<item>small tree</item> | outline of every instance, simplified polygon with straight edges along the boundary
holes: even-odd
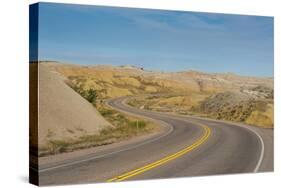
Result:
[[[87,100],[94,105],[96,105],[97,95],[97,91],[93,89],[89,89],[87,93]]]

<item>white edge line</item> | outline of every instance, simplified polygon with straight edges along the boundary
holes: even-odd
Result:
[[[39,169],[39,173],[42,172],[44,172],[59,168],[65,167],[77,164],[88,161],[100,158],[107,156],[129,150],[133,149],[146,144],[153,142],[166,136],[170,134],[174,129],[175,128],[171,125],[170,125],[163,121],[159,120],[156,120],[164,124],[165,124],[170,127],[169,131],[165,134],[159,137],[157,137],[153,139],[147,141],[125,149],[116,151],[109,153],[108,153],[101,155],[95,157],[89,158],[82,160],[77,161],[68,163],[47,168],[43,169]]]
[[[93,160],[98,158],[102,158],[102,157],[114,154],[129,150],[133,149],[140,146],[153,142],[161,138],[166,136],[172,132],[174,128],[172,127],[174,126],[170,125],[169,124],[170,127],[169,131],[165,134],[159,137],[157,137],[153,139],[134,146],[126,149],[120,150],[102,155],[78,161],[65,164],[39,170],[39,172],[43,172],[55,169],[72,165],[81,163],[87,161]],[[257,173],[262,163],[264,156],[264,142],[262,138],[257,132],[257,131],[251,129],[247,127],[229,123],[229,124],[241,127],[249,130],[255,134],[259,138],[261,145],[261,151],[259,159],[257,164],[253,171],[255,173]],[[161,122],[163,123],[167,125],[168,125],[168,124],[162,121]],[[199,119],[198,117],[199,121],[201,118]],[[182,118],[184,118],[183,116]]]
[[[237,124],[235,122],[231,123],[233,122],[223,122],[218,120],[206,119],[207,121],[211,121],[220,123],[224,123],[234,126],[238,126],[242,128],[244,128],[255,134],[259,139],[261,144],[261,149],[260,156],[258,162],[253,171],[255,173],[257,173],[258,172],[264,158],[265,145],[262,137],[257,131],[250,128],[249,127]],[[204,118],[198,118],[194,117],[194,119],[199,120],[199,121],[202,120],[204,121]]]
[[[77,164],[88,161],[100,158],[114,154],[129,150],[133,149],[138,147],[155,141],[166,136],[172,132],[174,128],[171,125],[171,127],[167,133],[159,137],[157,137],[153,139],[149,140],[145,142],[143,142],[132,147],[127,148],[122,150],[115,151],[110,153],[108,153],[101,155],[95,157],[89,158],[82,160],[77,161],[65,164],[59,165],[52,167],[47,168],[39,170],[39,172],[43,172],[59,168],[64,167],[66,167],[72,165]]]
[[[256,133],[258,132],[247,127],[244,128],[248,128],[246,129],[250,130],[256,134],[259,139],[261,143],[261,151],[259,159],[257,164],[254,170],[252,171],[255,173],[257,173],[262,163],[264,156],[264,148],[265,148],[263,139],[262,138],[260,135],[261,134]]]
[[[255,173],[257,173],[259,170],[261,165],[264,158],[265,145],[262,137],[257,131],[248,127],[246,126],[248,125],[241,125],[234,122],[233,123],[231,122],[225,122],[217,120],[207,119],[207,121],[210,121],[222,123],[226,123],[233,126],[238,126],[242,128],[244,128],[252,132],[259,138],[261,145],[261,150],[259,159],[256,166],[253,171]],[[198,118],[194,117],[196,118],[194,119],[201,120],[199,119],[204,120],[203,118]]]
[[[217,120],[210,119],[206,119],[198,117],[188,117],[194,119],[201,121],[200,120],[212,121],[215,122],[224,123],[234,126],[238,126],[246,129],[252,132],[259,138],[261,145],[261,150],[259,159],[257,164],[253,171],[255,173],[257,173],[258,172],[264,158],[265,145],[263,140],[259,133],[257,131],[250,128],[249,127],[237,124],[234,122],[225,122]],[[174,114],[176,115],[170,114],[173,116],[175,116],[181,118],[185,118],[184,116],[178,115]],[[155,112],[158,113],[162,113],[160,112]]]
[[[218,120],[206,119],[207,121],[211,121],[220,123],[224,123],[234,126],[238,126],[242,128],[244,128],[255,134],[259,139],[261,144],[261,149],[260,156],[258,162],[253,171],[255,173],[257,173],[258,172],[264,158],[265,145],[263,139],[257,131],[250,128],[246,126],[241,125],[229,122],[230,123],[226,122],[222,122]],[[197,117],[193,118],[200,121],[201,120],[205,121],[204,120],[203,118],[195,118]],[[180,117],[178,116],[175,117],[184,118],[183,116]],[[188,119],[187,121],[189,121]]]
[[[214,122],[226,123],[230,125],[237,126],[244,128],[252,132],[259,138],[261,145],[261,149],[260,156],[258,162],[253,171],[255,173],[257,173],[259,170],[261,165],[264,158],[265,145],[263,139],[257,131],[250,128],[246,126],[238,125],[240,124],[235,124],[235,122],[231,123],[233,122],[222,122],[218,120],[206,119]],[[183,116],[179,116],[171,114],[172,116],[181,118],[185,119],[185,117]],[[204,120],[204,118],[190,117],[198,120]],[[124,103],[127,107],[128,105],[123,102],[125,102],[124,100],[122,102],[124,106]],[[161,112],[157,112],[155,113],[162,114]],[[192,121],[191,122],[192,124]]]

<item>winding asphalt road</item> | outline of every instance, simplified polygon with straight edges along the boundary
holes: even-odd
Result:
[[[39,172],[39,185],[88,183],[91,182],[96,182],[152,179],[197,176],[237,173],[264,172],[273,171],[273,129],[266,129],[220,121],[161,113],[142,110],[131,107],[125,104],[126,98],[120,98],[109,101],[108,105],[123,112],[150,119],[161,125],[163,129],[162,133],[136,143],[130,143],[104,151],[96,152],[92,154],[63,162],[41,166]]]

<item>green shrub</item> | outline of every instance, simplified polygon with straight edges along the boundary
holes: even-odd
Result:
[[[145,121],[137,120],[135,121],[133,121],[129,122],[129,126],[132,128],[137,129],[144,129],[146,126],[146,122]]]
[[[86,98],[88,101],[94,105],[96,105],[97,95],[98,97],[97,92],[98,91],[91,89],[88,90],[86,96],[87,94]]]
[[[68,141],[58,140],[51,140],[49,143],[49,145],[51,153],[55,154],[56,153],[61,153],[67,151],[67,149],[71,144],[72,143]]]
[[[115,112],[113,110],[102,108],[104,109],[99,109],[100,114],[105,117],[113,115]]]
[[[95,106],[96,106],[97,99],[98,95],[96,90],[93,89],[85,90],[80,86],[80,87],[76,85],[73,85],[69,84],[70,87],[78,93],[84,98]]]

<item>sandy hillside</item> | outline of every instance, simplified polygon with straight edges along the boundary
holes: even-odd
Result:
[[[57,73],[51,70],[48,66],[41,62],[39,65],[39,147],[44,147],[49,141],[56,140],[74,139],[86,134],[95,134],[99,132],[99,130],[110,125],[97,111],[92,105],[72,89],[64,83],[64,79]]]

